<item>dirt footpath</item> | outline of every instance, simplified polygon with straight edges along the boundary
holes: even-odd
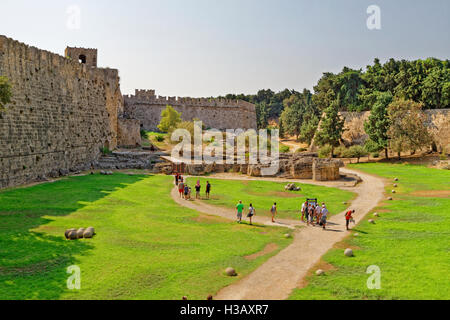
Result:
[[[242,280],[223,289],[215,296],[215,300],[282,300],[287,299],[293,290],[298,287],[301,281],[307,273],[334,244],[344,239],[349,234],[345,229],[345,211],[330,218],[326,232],[317,227],[306,227],[296,231],[294,235],[294,240],[292,244],[270,259],[252,273]],[[355,187],[343,186],[338,187],[358,194],[357,198],[352,202],[351,209],[357,210],[354,218],[358,222],[382,200],[385,193],[383,179],[347,169],[340,169],[344,173],[351,173],[359,175],[363,181]],[[178,197],[176,189],[172,190],[172,196],[176,202],[184,206],[207,214],[220,216],[229,219],[236,219],[234,210],[211,206],[201,202],[192,202],[183,200]],[[296,229],[295,225],[305,225],[298,221],[288,220],[279,220],[276,225]],[[267,217],[256,217],[255,222],[267,225],[273,225]],[[329,185],[336,186],[336,182]]]

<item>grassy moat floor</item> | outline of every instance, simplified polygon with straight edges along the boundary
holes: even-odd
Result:
[[[287,230],[258,226],[240,225],[213,217],[201,215],[194,211],[180,207],[170,197],[173,178],[164,176],[152,176],[116,174],[112,176],[97,175],[68,178],[60,181],[0,192],[0,299],[180,299],[184,296],[204,300],[209,295],[248,274],[292,241],[283,237]],[[64,237],[65,228],[96,227],[97,237],[68,242]],[[66,271],[72,264],[81,268],[81,290],[68,290],[66,285],[69,275]],[[255,259],[244,258],[261,251],[269,244],[275,244],[278,249]],[[224,270],[231,265],[239,272],[239,277],[231,278],[224,275]]]
[[[173,177],[117,173],[111,176],[93,175],[66,178],[55,182],[8,190],[0,192],[0,299],[167,299],[178,300],[185,296],[192,300],[201,300],[249,274],[268,259],[290,244],[292,240],[284,237],[286,229],[271,227],[242,225],[181,207],[170,198],[170,191],[173,187]],[[413,165],[377,164],[350,165],[351,168],[386,178],[386,192],[395,199],[380,204],[372,213],[379,212],[380,218],[371,214],[357,225],[351,236],[327,253],[317,267],[327,271],[324,276],[308,276],[303,289],[296,289],[291,296],[292,300],[313,299],[450,299],[449,256],[450,244],[450,172]],[[349,201],[354,197],[351,192],[303,184],[300,193],[285,193],[283,184],[264,181],[235,181],[211,179],[213,197],[209,204],[234,208],[238,200],[253,202],[259,214],[268,215],[272,201],[278,201],[281,218],[298,218],[298,210],[304,197],[319,197],[328,203],[332,213],[337,213],[345,209],[344,201]],[[65,229],[95,226],[97,233],[95,238],[69,241],[64,238]],[[81,271],[81,290],[68,290],[67,285],[67,268],[73,265],[79,266]],[[381,272],[381,290],[367,289],[367,267],[377,265]],[[224,269],[231,266],[240,274],[232,278],[225,276]],[[343,249],[352,247],[356,256],[348,258],[343,255]],[[395,194],[390,194],[394,183],[399,184]],[[368,218],[375,219],[376,224],[368,224]],[[277,250],[263,251],[268,245]]]
[[[324,276],[311,275],[307,280],[307,287],[296,290],[290,298],[294,300],[317,299],[437,299],[450,299],[450,278],[448,273],[450,269],[450,172],[413,165],[371,164],[350,165],[354,169],[386,178],[387,183],[386,192],[391,195],[391,191],[395,188],[397,193],[391,196],[395,199],[381,204],[372,213],[378,212],[381,217],[377,218],[371,214],[355,228],[352,236],[325,255],[317,267],[327,271]],[[381,283],[381,290],[368,290],[367,282],[371,274],[366,273],[368,267],[373,265],[380,267]],[[353,248],[355,255],[352,259],[343,255],[344,248]],[[376,224],[369,224],[367,219],[375,219]],[[394,183],[398,183],[398,188],[393,187]],[[398,182],[393,182],[396,177]]]

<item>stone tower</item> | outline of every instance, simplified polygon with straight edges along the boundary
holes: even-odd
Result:
[[[81,63],[85,64],[90,67],[97,67],[97,49],[80,48],[72,47],[67,47],[65,51],[65,56],[73,60],[78,61]]]

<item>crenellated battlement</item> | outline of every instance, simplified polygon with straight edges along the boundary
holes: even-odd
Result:
[[[124,95],[124,100],[130,104],[146,104],[150,107],[163,105],[200,107],[225,108],[241,108],[251,112],[255,112],[255,106],[252,104],[242,100],[236,100],[212,98],[203,98],[181,97],[176,97],[158,96],[155,94],[155,90],[135,90],[135,95]]]
[[[239,128],[248,129],[256,129],[256,110],[255,105],[242,100],[237,100],[209,98],[175,97],[157,96],[154,90],[135,90],[135,95],[124,95],[124,112],[130,116],[140,120],[145,130],[155,130],[160,120],[162,110],[169,104],[182,114],[183,119],[189,121],[193,119],[199,119],[203,121],[207,127],[222,129],[235,129]]]

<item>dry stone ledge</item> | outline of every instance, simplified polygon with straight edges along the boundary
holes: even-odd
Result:
[[[162,163],[161,157],[162,153],[156,152],[127,151],[126,151],[115,151],[108,155],[103,155],[99,160],[94,162],[94,167],[97,169],[109,170],[132,169],[147,169],[152,170],[157,163]]]

